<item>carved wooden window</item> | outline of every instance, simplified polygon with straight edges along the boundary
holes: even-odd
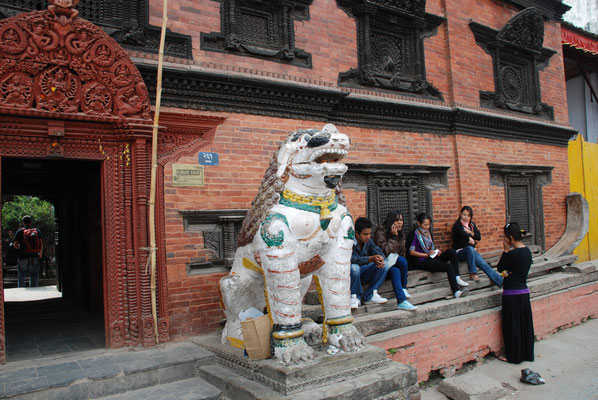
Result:
[[[554,119],[553,107],[541,102],[541,95],[538,71],[544,68],[555,51],[542,47],[544,35],[544,22],[542,16],[536,8],[528,8],[516,14],[499,32],[474,22],[469,24],[477,42],[493,59],[494,82],[495,92],[480,91],[480,102],[482,106],[503,108],[541,116],[548,119]]]
[[[285,62],[297,66],[311,68],[311,55],[295,47],[294,32],[294,20],[309,20],[309,6],[313,0],[216,0],[221,2],[221,32],[201,33],[201,50],[228,52],[246,56],[258,57],[280,62]]]
[[[122,1],[86,0],[79,2],[77,9],[82,17],[99,26],[124,47],[140,51],[154,53],[158,52],[160,37],[160,28],[149,25],[148,14],[148,0]],[[47,9],[48,4],[47,0],[0,0],[0,18],[10,17],[20,13]],[[165,54],[176,57],[191,58],[191,37],[167,31],[165,46]]]
[[[339,7],[357,20],[358,68],[339,74],[339,84],[345,86],[372,86],[384,89],[406,92],[442,99],[442,95],[426,78],[423,39],[434,34],[437,28],[445,19],[425,12],[425,0],[337,0]]]
[[[421,212],[432,214],[431,192],[436,189],[447,187],[446,167],[383,165],[349,164],[349,169],[343,180],[342,188],[367,192],[367,215],[375,225],[381,224],[390,210],[398,210],[404,215],[405,221],[403,229],[405,233],[413,229],[416,216]]]
[[[237,239],[242,222],[248,210],[217,210],[195,211],[181,211],[183,218],[185,231],[197,231],[202,232],[206,253],[205,260],[192,262],[187,265],[187,271],[189,275],[205,273],[211,273],[223,267],[230,268],[233,260],[237,245]]]
[[[528,245],[537,245],[544,249],[545,245],[542,187],[551,183],[551,173],[552,167],[519,165],[489,164],[491,184],[504,187],[505,193],[505,223],[516,222],[529,233],[524,238],[524,242]]]

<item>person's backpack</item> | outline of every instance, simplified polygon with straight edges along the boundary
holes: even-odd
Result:
[[[28,228],[23,230],[23,251],[26,253],[37,253],[41,252],[42,248],[42,240],[38,231],[36,228]]]

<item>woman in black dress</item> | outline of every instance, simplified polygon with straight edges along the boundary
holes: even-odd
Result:
[[[527,278],[532,262],[532,254],[522,241],[524,233],[516,222],[505,225],[504,232],[503,247],[504,251],[497,266],[498,271],[504,276],[502,303],[502,327],[505,351],[504,357],[498,357],[511,363],[517,363],[534,360],[534,331],[529,289],[527,285]]]

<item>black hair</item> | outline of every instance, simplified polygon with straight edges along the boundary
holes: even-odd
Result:
[[[469,206],[463,206],[460,212],[460,214],[464,212],[463,211],[467,210],[469,213],[470,219],[473,219],[473,209]]]
[[[430,220],[431,223],[432,221],[432,220],[430,216],[427,213],[423,212],[419,214],[418,214],[416,219],[418,223],[422,224],[425,220]]]
[[[373,224],[372,223],[368,218],[364,217],[359,217],[355,222],[355,230],[357,233],[361,233],[364,229],[371,228],[372,228]]]
[[[25,215],[22,219],[23,224],[26,225],[30,225],[32,223],[32,219],[31,216],[27,215]]]
[[[521,241],[523,237],[527,232],[525,230],[521,229],[518,223],[516,222],[512,222],[507,224],[504,228],[504,233],[507,237],[511,237],[517,241]]]
[[[402,218],[404,222],[404,217],[402,213],[400,211],[396,210],[393,210],[389,211],[382,225],[383,226],[386,233],[389,234],[391,231],[393,224],[398,220]]]

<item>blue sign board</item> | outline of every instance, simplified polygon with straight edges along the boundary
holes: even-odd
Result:
[[[219,158],[218,153],[210,152],[200,152],[199,155],[199,164],[202,165],[218,165],[219,163]]]

